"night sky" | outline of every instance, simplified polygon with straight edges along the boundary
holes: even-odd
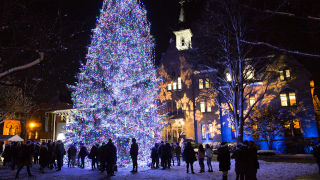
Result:
[[[71,103],[70,98],[70,92],[65,84],[72,84],[76,81],[75,76],[79,71],[80,63],[85,62],[85,56],[87,52],[87,47],[90,43],[91,29],[95,28],[95,22],[102,4],[102,0],[27,0],[23,1],[17,0],[3,0],[0,4],[0,8],[2,16],[0,21],[2,25],[8,23],[15,25],[21,32],[19,33],[38,37],[38,33],[43,36],[40,40],[42,47],[55,48],[59,50],[46,52],[45,61],[33,68],[14,74],[18,79],[38,82],[36,94],[34,100],[38,102],[55,102],[59,101]],[[172,32],[177,26],[179,14],[179,0],[142,0],[148,12],[148,18],[151,23],[151,32],[156,41],[156,62],[158,63],[162,53],[167,49],[170,38],[174,38]],[[319,28],[320,21],[309,24],[303,22],[303,20],[290,20],[279,17],[271,24],[277,24],[270,29],[270,36],[276,38],[273,40],[289,45],[290,48],[297,48],[314,53],[319,53]],[[200,16],[201,10],[204,0],[190,0],[186,5],[186,25],[189,26]],[[296,57],[301,61],[305,62],[305,66],[315,72],[312,77],[317,80],[320,76],[315,67],[320,65],[320,59],[310,59],[303,57]],[[6,46],[5,42],[11,42],[12,31],[2,31],[0,35],[0,46]],[[37,32],[24,32],[25,28],[31,26],[27,24],[40,21],[44,24],[39,23],[40,28],[34,25],[36,29],[46,29],[48,26],[49,32],[45,30]],[[18,61],[5,60],[4,66],[9,67],[22,62]],[[24,59],[28,59],[37,57],[24,53],[19,58]],[[27,40],[21,43],[31,47],[35,45]],[[5,8],[9,4],[14,5],[13,8]],[[317,15],[317,11],[312,13]],[[48,38],[48,34],[53,37]],[[17,26],[22,23],[21,27]],[[7,56],[3,55],[2,59]]]

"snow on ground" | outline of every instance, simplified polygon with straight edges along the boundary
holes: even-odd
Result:
[[[155,170],[144,168],[140,168],[138,173],[133,174],[129,171],[132,169],[127,169],[119,168],[119,172],[116,172],[116,176],[109,178],[112,179],[121,179],[125,180],[144,179],[168,179],[172,180],[211,179],[213,180],[218,179],[220,180],[222,173],[218,171],[218,162],[212,162],[214,172],[198,173],[200,168],[198,162],[194,162],[195,170],[195,174],[187,174],[186,171],[185,165],[183,162],[183,166],[175,166],[169,170],[163,170],[159,169]],[[294,163],[272,162],[260,161],[260,168],[258,172],[257,178],[260,180],[278,180],[293,179],[302,176],[310,175],[318,173],[318,168],[316,164],[300,163]],[[107,177],[106,173],[102,174],[97,171],[93,171],[89,169],[69,168],[63,168],[62,171],[58,172],[51,170],[46,169],[45,174],[41,174],[37,165],[35,165],[31,171],[34,176],[30,178],[27,177],[26,167],[21,171],[20,176],[21,179],[34,179],[47,180],[51,179],[58,180],[71,180],[102,179],[106,179]],[[15,172],[5,169],[0,169],[0,179],[14,179]],[[235,179],[236,176],[234,170],[234,161],[232,161],[232,167],[228,177],[230,179]]]

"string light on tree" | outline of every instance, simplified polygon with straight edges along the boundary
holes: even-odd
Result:
[[[153,64],[154,56],[154,44],[152,36],[150,34],[150,26],[146,16],[146,11],[140,1],[134,0],[123,0],[119,1],[111,0],[104,0],[99,19],[93,33],[91,44],[88,49],[86,60],[86,64],[83,64],[77,77],[78,81],[75,86],[70,86],[73,90],[72,96],[75,107],[78,111],[73,115],[74,120],[66,126],[66,145],[76,142],[78,143],[82,142],[90,149],[93,144],[105,142],[110,138],[115,142],[118,149],[118,165],[125,165],[130,162],[129,149],[130,138],[136,138],[139,145],[139,161],[146,163],[150,156],[150,150],[154,143],[160,140],[160,133],[162,126],[162,119],[157,112],[158,107],[157,103],[159,79],[156,76],[156,70]]]

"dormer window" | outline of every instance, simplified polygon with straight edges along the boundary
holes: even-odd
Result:
[[[173,90],[176,90],[177,88],[177,83],[175,82],[173,82]]]
[[[285,93],[281,93],[280,96],[281,106],[285,107],[292,106],[296,105],[296,96],[295,92],[287,92]]]
[[[199,79],[199,89],[203,89],[204,88],[203,83],[203,79]]]
[[[181,90],[182,88],[182,82],[181,77],[178,77],[178,89]]]
[[[227,72],[226,75],[226,80],[229,82],[233,81],[232,80],[232,78],[229,72]]]
[[[206,78],[205,83],[205,88],[209,89],[210,87],[210,82],[209,78]]]
[[[283,70],[279,72],[280,74],[280,80],[282,81],[286,81],[291,79],[291,74],[289,69],[284,69],[286,70]]]

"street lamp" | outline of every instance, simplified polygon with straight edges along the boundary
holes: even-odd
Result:
[[[37,125],[36,124],[32,122],[32,123],[29,124],[30,129],[31,128],[33,128]]]

